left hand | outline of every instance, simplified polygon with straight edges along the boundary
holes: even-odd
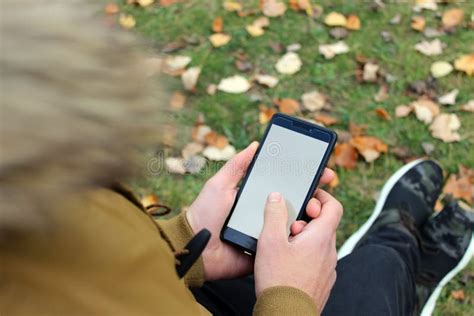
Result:
[[[245,173],[258,147],[258,142],[253,142],[229,161],[212,177],[206,183],[198,196],[187,211],[186,217],[194,233],[198,232],[204,228],[208,229],[212,234],[208,244],[202,254],[205,278],[207,281],[214,280],[235,278],[249,274],[253,271],[253,257],[244,254],[239,250],[220,240],[220,233],[234,202],[238,189],[238,185]],[[312,218],[316,218],[321,210],[321,203],[313,197],[307,205],[307,214]],[[319,184],[329,183],[334,178],[334,172],[326,167]],[[304,223],[298,221],[292,224],[292,236],[303,230]]]

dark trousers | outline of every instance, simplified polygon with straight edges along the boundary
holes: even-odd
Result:
[[[414,280],[419,264],[419,254],[416,240],[404,228],[384,228],[380,231],[372,234],[349,255],[338,261],[337,268],[337,280],[322,314],[323,315],[412,315],[416,302],[416,293]],[[215,315],[251,315],[256,300],[253,275],[241,279],[206,282],[202,288],[192,290],[197,301]]]

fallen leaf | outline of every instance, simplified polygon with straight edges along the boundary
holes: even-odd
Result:
[[[262,28],[268,27],[270,24],[270,20],[265,16],[264,16],[256,19],[252,24],[253,25]]]
[[[289,45],[286,47],[286,50],[289,52],[296,52],[300,50],[301,48],[301,44],[298,43],[294,43]]]
[[[421,32],[424,30],[426,23],[424,17],[420,16],[413,16],[411,22],[411,28],[415,30]]]
[[[189,91],[195,90],[194,89],[196,85],[201,71],[201,67],[189,67],[181,76],[182,82],[185,89]]]
[[[346,22],[345,27],[350,30],[359,30],[361,26],[361,23],[359,17],[355,15],[349,15],[347,18]]]
[[[410,158],[413,157],[412,153],[410,150],[410,148],[406,147],[397,146],[395,147],[391,147],[389,151],[392,154],[398,158],[398,159],[405,160]]]
[[[286,74],[290,75],[294,74],[300,70],[302,65],[301,59],[299,58],[298,54],[297,54],[293,52],[288,52],[280,58],[277,62],[275,66],[277,71],[282,74]]]
[[[214,95],[216,93],[217,89],[217,85],[215,84],[209,84],[206,89],[206,92],[210,95]]]
[[[411,106],[404,105],[400,105],[395,108],[395,116],[398,118],[406,117],[407,116],[411,113],[413,109]]]
[[[181,1],[182,0],[160,0],[160,6],[165,7],[175,4]]]
[[[272,17],[276,17],[284,15],[286,11],[286,5],[282,2],[278,0],[262,0],[263,2],[262,7],[262,11],[265,16]]]
[[[368,62],[364,64],[363,73],[363,80],[367,82],[375,82],[377,79],[377,74],[380,68],[379,65],[369,61],[370,62]]]
[[[170,157],[165,159],[165,162],[168,172],[176,174],[185,174],[186,172],[186,170],[184,166],[184,159],[175,157]]]
[[[236,152],[235,148],[231,145],[227,145],[227,146],[221,149],[218,148],[213,146],[209,146],[205,148],[202,155],[210,160],[217,161],[226,161],[233,157],[236,153]]]
[[[387,121],[390,121],[391,119],[391,117],[389,113],[383,108],[377,107],[379,108],[375,108],[375,113],[381,118]]]
[[[349,122],[349,126],[348,127],[350,134],[354,137],[360,136],[364,134],[368,127],[367,125],[359,125],[355,123],[351,122]]]
[[[200,153],[203,151],[204,147],[201,143],[193,142],[189,142],[191,143],[186,144],[184,148],[182,149],[181,153],[184,159],[187,159]]]
[[[168,43],[162,47],[161,52],[166,53],[171,53],[177,51],[186,47],[187,43],[185,40],[179,39],[181,40],[173,41]]]
[[[390,19],[389,23],[393,25],[399,24],[401,20],[401,14],[397,13],[399,14],[397,14]]]
[[[459,90],[457,89],[455,89],[450,92],[444,95],[439,97],[438,100],[439,103],[445,105],[454,105],[456,101],[456,98],[459,92]]]
[[[444,142],[451,142],[460,141],[461,137],[456,131],[460,128],[461,124],[459,119],[456,114],[441,113],[437,116],[432,123],[429,128],[433,137],[440,139]]]
[[[204,157],[200,156],[192,156],[190,157],[184,161],[184,167],[186,171],[192,174],[196,174],[200,172],[204,167],[206,164],[206,160]]]
[[[223,4],[224,9],[227,11],[233,12],[237,12],[242,11],[243,8],[241,3],[234,1],[225,1]]]
[[[336,188],[340,183],[340,181],[338,176],[337,173],[334,173],[334,176],[330,183],[328,185],[331,192],[334,188]]]
[[[245,78],[241,76],[237,75],[235,75],[230,77],[222,79],[219,84],[218,83],[217,89],[224,92],[237,94],[246,92],[250,89],[250,85],[249,81]]]
[[[438,37],[445,34],[446,33],[442,30],[439,30],[435,28],[430,27],[426,27],[423,33],[425,37],[429,38]]]
[[[229,144],[228,140],[225,136],[221,135],[214,131],[211,131],[205,135],[205,143],[210,146],[213,146],[219,149],[223,149],[224,148]]]
[[[209,40],[213,46],[214,47],[220,47],[225,45],[229,43],[231,39],[231,36],[227,34],[220,33],[216,33],[209,36]]]
[[[337,12],[330,12],[326,17],[325,16],[324,23],[329,26],[344,26],[344,28],[347,24],[347,20],[345,16]]]
[[[175,91],[171,97],[170,102],[170,107],[175,110],[182,109],[186,101],[186,96],[182,93],[179,91]]]
[[[156,205],[160,203],[158,196],[155,194],[148,194],[141,198],[140,201],[143,206],[145,209],[154,205]]]
[[[299,102],[293,99],[289,98],[286,98],[282,99],[278,99],[273,102],[278,106],[280,112],[291,115],[294,114],[300,110],[300,106]]]
[[[145,7],[150,5],[155,1],[153,0],[138,0],[136,1],[141,7]]]
[[[456,70],[465,72],[466,74],[470,76],[474,75],[474,53],[470,54],[464,55],[455,60],[454,65]]]
[[[320,113],[314,116],[315,121],[323,123],[326,126],[330,126],[335,124],[339,121],[337,119],[329,115],[328,115]]]
[[[332,37],[336,39],[342,39],[348,36],[349,33],[346,28],[342,27],[333,27],[329,32]]]
[[[443,43],[438,39],[434,39],[436,40],[430,41],[432,42],[424,40],[423,41],[418,43],[414,46],[417,51],[427,56],[433,56],[442,54],[443,48]]]
[[[431,155],[435,149],[435,145],[431,143],[423,142],[421,145],[426,155]]]
[[[259,109],[260,109],[259,116],[259,123],[261,124],[265,124],[269,122],[274,114],[278,112],[275,109],[266,107],[266,106],[261,105]]]
[[[458,175],[452,174],[449,176],[447,181],[443,189],[443,193],[451,195],[457,199],[461,199],[465,201],[471,205],[474,203],[474,181],[470,175],[474,171],[465,167],[461,166],[460,170]]]
[[[324,108],[327,102],[327,97],[323,94],[319,92],[316,90],[309,92],[303,94],[301,98],[304,108],[312,112],[317,111],[318,111]]]
[[[113,15],[118,13],[120,10],[117,4],[113,3],[108,3],[104,8],[105,13],[109,15]]]
[[[447,75],[452,72],[453,68],[453,67],[450,63],[443,61],[436,61],[431,65],[430,70],[431,73],[433,77],[438,78],[443,77]]]
[[[461,110],[468,112],[473,112],[474,114],[474,99],[473,99],[469,101],[465,104],[461,106]]]
[[[222,17],[218,16],[213,20],[212,27],[212,31],[215,33],[219,33],[223,32],[223,21]]]
[[[419,96],[425,96],[430,98],[434,98],[437,94],[438,83],[436,78],[430,76],[425,80],[418,80],[413,82],[409,84],[408,88],[409,92],[411,92]]]
[[[415,0],[416,3],[413,9],[416,12],[421,12],[423,9],[426,10],[436,11],[437,9],[437,5],[436,1],[438,0]]]
[[[465,294],[463,289],[458,289],[460,290],[455,290],[451,291],[451,297],[456,300],[459,301],[463,301],[465,298]]]
[[[119,20],[119,22],[122,27],[126,29],[130,29],[134,27],[135,27],[136,23],[135,18],[131,15],[121,14]]]
[[[164,67],[165,65],[165,70],[163,71],[176,72],[174,71],[184,70],[185,67],[190,63],[192,59],[188,56],[183,56],[178,55],[174,56],[166,57]]]
[[[349,52],[349,48],[347,44],[343,41],[340,41],[333,44],[329,44],[321,45],[319,47],[319,52],[327,59],[331,59],[335,56],[339,54],[341,54]]]
[[[265,86],[269,88],[271,88],[275,87],[278,83],[279,82],[278,78],[275,77],[270,75],[264,75],[260,74],[256,76],[256,79],[258,83]]]
[[[443,27],[447,28],[451,28],[456,26],[462,23],[464,19],[464,11],[461,9],[457,8],[453,8],[444,12],[442,16],[442,23]]]
[[[377,102],[382,102],[389,98],[389,88],[387,84],[381,84],[378,91],[374,96],[374,100]]]
[[[252,24],[253,25],[247,25],[246,28],[247,32],[253,37],[258,37],[263,35],[264,33],[264,31],[262,27],[256,26]]]
[[[363,156],[366,162],[372,162],[376,160],[382,153],[386,153],[388,150],[388,146],[376,137],[368,136],[358,136],[350,139],[350,144],[356,148],[359,153]]]
[[[204,143],[205,141],[205,136],[213,130],[208,126],[203,124],[199,124],[195,126],[194,125],[192,132],[192,139],[196,142],[200,143]]]
[[[411,105],[413,108],[417,119],[425,123],[426,124],[428,124],[432,122],[434,117],[438,115],[440,112],[439,107],[436,103],[431,100],[425,98],[421,98],[411,103]]]
[[[356,167],[357,163],[358,153],[355,147],[348,143],[344,143],[340,144],[339,143],[335,145],[334,156],[335,157],[334,161],[336,165],[347,169],[353,169]]]

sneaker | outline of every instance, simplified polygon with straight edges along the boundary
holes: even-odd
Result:
[[[372,227],[379,216],[389,210],[403,210],[403,213],[411,216],[414,227],[420,227],[433,213],[434,206],[442,190],[443,176],[441,167],[435,162],[431,160],[421,159],[410,162],[402,167],[391,176],[384,186],[372,214],[366,222],[343,244],[338,253],[339,259],[351,253],[356,246]],[[392,216],[400,216],[398,213]]]
[[[420,230],[420,236],[421,260],[420,269],[416,281],[418,307],[417,309],[422,316],[427,316],[432,314],[437,300],[443,287],[459,272],[467,266],[474,254],[474,241],[473,230],[474,216],[461,208],[457,202],[449,202],[441,212],[427,221]]]

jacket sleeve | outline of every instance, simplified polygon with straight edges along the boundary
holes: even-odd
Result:
[[[175,252],[183,249],[186,244],[193,238],[194,234],[185,216],[185,212],[181,212],[179,215],[167,220],[155,220],[160,230],[162,236],[168,244],[173,252]],[[192,287],[201,287],[204,281],[204,269],[202,257],[201,255],[184,277],[187,286]]]
[[[264,290],[258,298],[254,308],[253,313],[255,316],[266,315],[319,315],[318,308],[309,295],[302,291],[296,288],[287,286],[276,286]]]

